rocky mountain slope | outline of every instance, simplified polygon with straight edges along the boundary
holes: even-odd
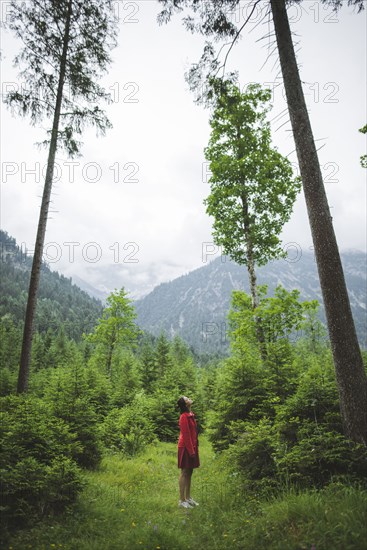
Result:
[[[228,346],[228,339],[226,334],[227,314],[229,310],[232,290],[239,289],[249,292],[247,272],[245,267],[222,257],[170,282],[159,285],[149,294],[135,303],[138,316],[138,324],[144,329],[156,335],[162,330],[169,335],[178,334],[199,352],[203,353],[224,352]],[[299,289],[303,300],[317,299],[321,303],[320,318],[325,321],[321,293],[314,256],[309,252],[302,252],[291,258],[274,261],[258,269],[258,284],[268,284],[269,294],[273,294],[275,287],[281,283],[287,290]],[[356,251],[342,253],[342,259],[354,317],[360,342],[363,348],[367,347],[366,278],[366,254]]]

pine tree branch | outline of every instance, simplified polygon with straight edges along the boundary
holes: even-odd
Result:
[[[242,31],[245,27],[249,21],[257,5],[258,4],[259,4],[261,0],[256,0],[252,9],[249,16],[247,18],[243,24],[237,32],[234,38],[226,55],[222,66],[220,66],[215,74],[215,78],[216,77],[220,69],[223,68],[223,76],[224,78],[224,73],[228,57],[235,43],[239,37]]]

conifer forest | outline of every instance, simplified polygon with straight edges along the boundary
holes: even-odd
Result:
[[[189,550],[363,550],[367,548],[367,354],[366,155],[363,149],[366,135],[366,3],[362,0],[29,0],[1,1],[1,172],[2,216],[0,239],[1,548],[5,550]],[[201,460],[194,465],[188,440]],[[195,436],[184,426],[196,424]]]

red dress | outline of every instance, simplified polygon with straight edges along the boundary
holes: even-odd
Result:
[[[198,444],[197,425],[194,413],[190,412],[185,412],[181,414],[179,421],[180,433],[178,444],[178,468],[186,468],[190,469],[199,467],[200,465],[198,449]]]

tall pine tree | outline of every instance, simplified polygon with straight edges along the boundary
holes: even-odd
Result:
[[[5,100],[13,111],[23,116],[29,115],[33,126],[44,120],[52,120],[52,126],[47,130],[48,136],[43,143],[48,149],[47,167],[32,266],[26,312],[17,391],[21,393],[27,391],[34,321],[43,251],[54,173],[56,151],[63,147],[70,157],[78,156],[81,144],[78,139],[86,126],[93,125],[102,135],[111,125],[104,112],[97,104],[102,100],[108,100],[109,96],[96,81],[106,70],[111,60],[109,52],[116,44],[117,22],[113,14],[113,2],[109,0],[31,0],[26,3],[13,0],[10,5],[9,27],[23,43],[23,47],[15,59],[15,64],[22,69],[20,76],[22,83],[21,91],[10,92]]]

